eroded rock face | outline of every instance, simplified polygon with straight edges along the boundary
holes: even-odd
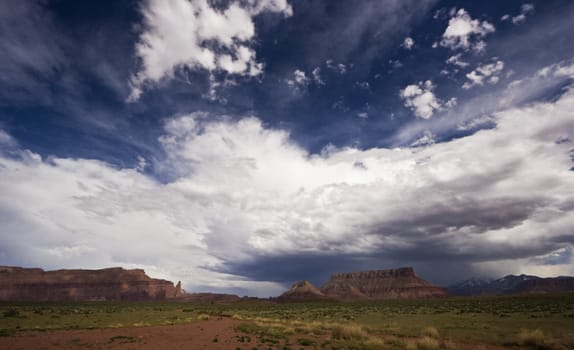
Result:
[[[98,270],[67,270],[45,271],[38,268],[0,267],[0,300],[7,301],[78,301],[101,300],[161,300],[181,297],[182,293],[180,282],[175,286],[171,281],[149,278],[142,269],[126,270],[122,268],[110,268]]]
[[[291,288],[282,294],[278,299],[283,301],[306,300],[325,300],[329,298],[319,290],[315,287],[308,281],[304,280],[294,283]]]
[[[326,296],[338,299],[347,300],[376,299],[396,299],[444,297],[448,295],[444,289],[433,285],[417,276],[412,268],[407,267],[398,269],[369,271],[334,274],[329,281],[322,286],[319,290]]]

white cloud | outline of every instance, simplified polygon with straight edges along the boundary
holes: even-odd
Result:
[[[471,18],[469,14],[463,9],[459,9],[456,13],[449,21],[448,26],[442,36],[440,43],[441,46],[449,48],[453,50],[458,49],[480,51],[484,50],[486,45],[482,39],[486,35],[495,31],[495,27],[490,23],[486,21],[481,21]]]
[[[458,103],[458,99],[456,97],[452,97],[445,103],[445,107],[449,108],[454,108]]]
[[[458,53],[458,54],[452,56],[448,58],[446,62],[447,64],[451,64],[462,68],[468,67],[469,63],[462,60],[461,58],[462,54]]]
[[[515,24],[519,24],[525,22],[526,18],[525,14],[520,14],[516,16],[513,16],[512,19],[512,23]]]
[[[361,118],[362,119],[367,119],[369,115],[368,114],[367,112],[359,112],[361,113],[357,113],[357,117]]]
[[[495,123],[495,121],[493,117],[489,115],[483,115],[476,118],[461,123],[457,126],[457,130],[468,131],[466,130],[471,130],[484,127],[486,125]]]
[[[0,130],[0,146],[10,146],[15,145],[15,141],[11,135],[10,135],[1,129]]]
[[[401,46],[408,50],[411,50],[414,46],[414,40],[410,37],[406,37],[404,40],[402,45]]]
[[[325,85],[325,82],[322,80],[321,75],[321,69],[318,67],[317,67],[312,71],[313,81],[318,85]]]
[[[287,79],[286,81],[289,86],[295,89],[300,90],[304,89],[311,83],[311,79],[310,78],[306,76],[305,72],[298,69],[297,69],[293,72],[293,75],[292,79]]]
[[[502,21],[510,21],[514,24],[520,24],[526,21],[527,16],[535,11],[535,8],[533,4],[526,3],[526,4],[521,5],[520,12],[520,13],[514,16],[510,16],[509,14],[506,14],[499,19]]]
[[[129,100],[137,100],[147,84],[155,84],[164,79],[171,79],[181,67],[214,71],[218,70],[233,74],[252,76],[260,74],[262,70],[262,64],[256,61],[255,52],[250,43],[255,35],[253,17],[264,11],[280,12],[287,16],[292,14],[292,10],[286,0],[252,0],[240,3],[233,2],[223,11],[213,8],[207,0],[147,0],[142,7],[145,27],[136,46],[136,55],[141,61],[141,68],[131,79],[132,90]],[[215,46],[225,49],[220,51]]]
[[[500,60],[496,61],[496,62],[479,66],[474,70],[465,75],[470,81],[463,84],[463,89],[469,89],[477,85],[483,86],[485,82],[492,84],[496,84],[499,80],[499,76],[500,72],[504,69],[504,62]]]
[[[427,130],[423,134],[420,138],[411,143],[410,147],[416,147],[429,146],[435,144],[435,140],[436,136],[431,132]]]
[[[330,59],[325,62],[328,68],[339,73],[340,74],[345,74],[347,71],[347,67],[346,65],[341,63],[337,64],[332,60]]]
[[[521,6],[521,13],[527,14],[530,13],[534,12],[535,8],[533,4],[527,3],[522,5]]]
[[[529,3],[521,5],[521,10],[520,14],[517,15],[512,17],[512,23],[515,24],[519,24],[525,22],[528,14],[533,13],[535,9],[533,4],[527,4]]]
[[[23,263],[51,268],[76,266],[90,268],[116,265],[145,267],[150,274],[183,281],[185,288],[192,291],[199,286],[214,288],[240,287],[255,295],[278,294],[283,287],[269,281],[252,282],[233,269],[234,264],[255,263],[268,257],[307,255],[379,254],[412,257],[435,246],[431,253],[448,260],[451,256],[491,268],[498,260],[511,259],[507,267],[527,269],[529,260],[569,245],[574,224],[574,179],[570,155],[572,144],[555,140],[574,140],[574,92],[569,91],[557,100],[499,112],[491,116],[496,127],[459,139],[435,144],[432,133],[422,135],[417,149],[385,149],[331,148],[319,155],[311,155],[292,141],[287,132],[264,127],[258,118],[235,120],[193,114],[168,120],[160,140],[167,157],[156,166],[173,175],[168,183],[160,183],[135,169],[118,169],[99,161],[83,159],[47,158],[22,150],[19,158],[0,155],[0,216],[2,220],[0,255],[4,263]],[[407,97],[416,97],[433,88],[429,81],[404,90]],[[539,267],[546,274],[555,273],[562,265]]]
[[[359,82],[356,82],[355,84],[359,89],[368,90],[370,89],[370,85],[369,82],[363,81]]]
[[[411,109],[418,118],[428,119],[438,110],[442,109],[442,102],[435,96],[433,91],[435,87],[431,81],[427,79],[427,81],[406,86],[403,90],[400,91],[400,96],[405,102],[405,106]]]

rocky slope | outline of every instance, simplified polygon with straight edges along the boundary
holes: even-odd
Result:
[[[182,292],[180,282],[175,286],[171,281],[149,278],[142,269],[126,270],[122,268],[110,268],[98,270],[67,270],[45,271],[38,268],[0,267],[0,300],[5,301],[76,301],[99,300],[159,300],[177,298],[181,296]]]
[[[417,276],[412,268],[408,267],[397,269],[369,271],[336,274],[332,276],[330,280],[321,287],[320,291],[327,296],[344,300],[371,299],[400,299],[444,297],[448,295],[445,289],[433,285]]]
[[[325,300],[329,298],[308,281],[304,280],[303,281],[299,281],[293,284],[291,288],[279,296],[278,299],[284,301],[307,300]]]

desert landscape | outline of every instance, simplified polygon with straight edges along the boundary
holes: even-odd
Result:
[[[574,0],[0,0],[0,350],[208,350],[574,350]]]
[[[215,293],[187,293],[171,282],[148,277],[144,271],[115,268],[99,270],[68,270],[48,271],[3,266],[0,270],[0,348],[5,349],[238,349],[421,349],[568,349],[574,346],[574,295],[569,278],[563,277],[556,282],[543,279],[531,290],[511,286],[511,277],[504,278],[506,289],[495,293],[492,286],[487,289],[491,292],[473,296],[455,296],[417,276],[412,268],[404,268],[335,274],[318,289],[306,280],[297,282],[280,296],[262,299]],[[539,280],[533,276],[525,277],[515,276],[514,284],[521,286],[524,281]]]

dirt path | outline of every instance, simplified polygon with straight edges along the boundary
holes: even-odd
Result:
[[[176,349],[225,349],[248,348],[239,341],[240,334],[234,329],[238,322],[231,319],[222,319],[205,321],[184,325],[177,325],[90,330],[75,330],[40,332],[24,332],[8,337],[0,337],[0,349],[6,350],[53,349],[135,349],[163,350]]]

